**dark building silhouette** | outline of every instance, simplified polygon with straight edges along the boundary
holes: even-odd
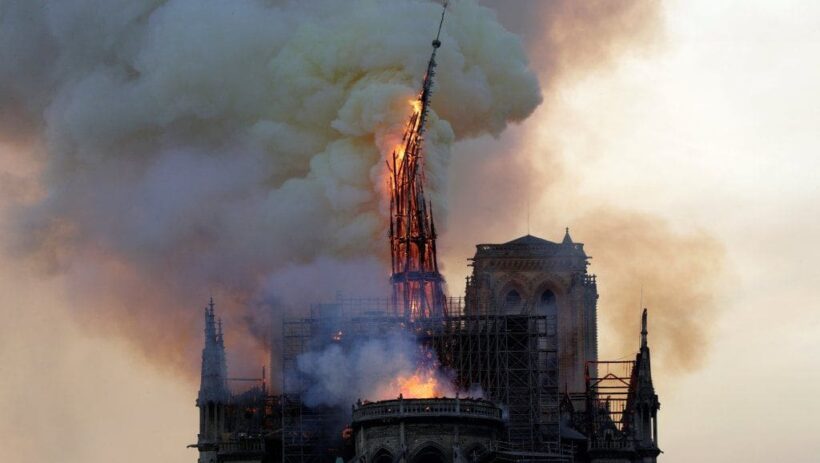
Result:
[[[464,298],[445,299],[447,316],[420,319],[408,317],[388,299],[342,299],[312,306],[310,315],[283,321],[283,351],[271,355],[282,355],[285,383],[281,394],[270,394],[262,381],[242,394],[229,394],[222,334],[211,303],[206,310],[201,389],[197,400],[201,423],[197,446],[201,463],[237,461],[256,462],[366,462],[371,460],[416,463],[423,461],[493,462],[497,461],[654,462],[659,454],[657,421],[660,405],[652,381],[646,309],[642,315],[641,343],[634,361],[602,361],[597,356],[597,302],[596,277],[587,272],[588,260],[582,244],[573,242],[568,232],[559,244],[529,235],[503,244],[478,244]],[[372,403],[349,404],[352,408],[305,405],[304,394],[311,380],[295,366],[300,355],[334,344],[345,350],[360,340],[398,329],[412,333],[420,344],[436,352],[443,366],[451,370],[454,384],[463,391],[479,385],[484,398],[399,399]]]

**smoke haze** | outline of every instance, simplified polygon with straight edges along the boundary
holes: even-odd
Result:
[[[194,372],[199,345],[200,307],[213,294],[226,323],[231,366],[244,369],[264,364],[269,334],[281,312],[303,310],[308,302],[332,298],[338,291],[376,296],[384,292],[386,251],[383,155],[392,147],[409,113],[407,102],[417,92],[441,8],[431,1],[284,2],[207,0],[109,1],[4,2],[0,35],[0,139],[29,156],[15,161],[37,168],[3,172],[3,188],[12,199],[10,252],[38,271],[65,275],[79,320],[94,329],[130,340],[161,364]],[[579,226],[576,234],[599,257],[591,269],[602,277],[601,324],[613,320],[612,348],[631,353],[637,314],[633,279],[626,282],[629,268],[665,268],[650,281],[644,280],[660,334],[675,339],[671,357],[680,368],[698,364],[692,340],[702,340],[714,304],[709,283],[720,270],[720,247],[712,239],[675,230],[641,214],[576,196],[559,136],[565,122],[555,117],[554,104],[570,82],[609,67],[625,54],[644,49],[663,31],[658,5],[651,1],[519,2],[516,9],[481,1],[499,14],[465,0],[453,3],[445,24],[433,110],[426,139],[429,188],[442,226],[443,261],[452,293],[460,293],[464,260],[477,242],[504,241],[524,232],[525,196],[531,201],[533,232]],[[632,224],[635,213],[653,225],[624,234],[658,252],[630,253],[613,250],[615,227],[598,236],[592,209],[610,224]],[[674,269],[661,264],[680,243],[704,243],[694,258],[681,260]],[[543,121],[536,128],[514,127],[501,139],[494,139],[511,123],[527,118],[543,100],[534,118]],[[694,312],[669,301],[699,301]],[[500,24],[523,35],[523,43]]]
[[[193,372],[199,343],[200,306],[213,293],[226,324],[232,358],[261,366],[275,311],[304,309],[308,302],[332,297],[337,290],[379,295],[386,280],[385,204],[383,159],[400,135],[423,75],[441,10],[435,2],[320,1],[271,3],[260,0],[76,1],[4,2],[0,46],[1,139],[42,145],[38,198],[15,205],[12,252],[43,272],[67,274],[73,301],[83,322],[107,332],[128,337],[154,357]],[[426,165],[432,198],[442,219],[447,209],[442,200],[451,145],[459,138],[500,133],[510,121],[524,120],[541,101],[539,86],[518,38],[501,27],[490,10],[466,1],[451,5],[442,39],[436,89],[426,137]],[[20,190],[14,177],[6,188]]]
[[[414,336],[403,330],[366,339],[353,340],[352,345],[344,348],[339,344],[331,344],[320,351],[312,351],[301,355],[297,360],[298,369],[304,376],[308,386],[303,398],[308,406],[325,405],[341,407],[343,411],[360,399],[372,401],[393,399],[398,397],[403,382],[418,374],[424,385],[429,383],[434,396],[454,396],[456,392],[452,385],[452,381],[438,366],[438,362],[430,351],[418,344]],[[410,390],[405,393],[405,398],[415,398]]]
[[[610,71],[629,56],[654,53],[664,41],[665,34],[661,3],[647,0],[516,2],[516,8],[507,8],[491,0],[480,3],[497,7],[501,23],[521,34],[544,92],[544,102],[524,126],[514,126],[499,139],[485,137],[460,143],[454,151],[449,202],[452,233],[445,234],[441,244],[451,289],[466,276],[465,260],[474,254],[476,243],[505,242],[529,232],[559,242],[567,225],[575,240],[586,243],[586,252],[592,256],[590,271],[598,275],[601,358],[627,358],[635,354],[639,329],[641,286],[645,287],[645,305],[649,305],[651,338],[661,341],[653,344],[657,367],[668,373],[689,371],[701,365],[709,349],[712,324],[721,311],[718,296],[724,269],[724,245],[704,231],[671,223],[666,217],[611,202],[604,193],[585,193],[585,164],[596,159],[580,158],[578,154],[611,149],[596,130],[596,121],[580,121],[565,101],[577,96],[571,91],[591,76]],[[621,108],[596,108],[615,117]],[[619,158],[619,152],[599,155]],[[641,127],[623,127],[633,132]]]
[[[817,289],[820,285],[820,208],[817,115],[820,72],[820,3],[807,1],[621,0],[480,0],[507,30],[521,35],[531,71],[537,76],[544,102],[521,124],[510,124],[497,139],[487,134],[454,142],[446,182],[448,230],[440,234],[439,251],[451,294],[459,294],[475,242],[503,242],[526,233],[560,241],[565,225],[592,257],[590,271],[598,274],[601,357],[631,359],[638,343],[640,286],[647,306],[655,383],[661,398],[661,442],[665,462],[777,461],[813,462],[820,449],[815,429],[820,403],[816,398],[820,329]],[[52,199],[97,177],[75,175],[94,163],[77,161],[74,148],[48,143],[46,116],[59,94],[79,85],[82,76],[119,66],[126,82],[142,80],[131,66],[119,64],[138,53],[144,37],[170,39],[167,74],[198,66],[208,71],[162,93],[167,100],[120,98],[137,115],[150,105],[168,113],[182,106],[210,79],[219,87],[206,104],[246,95],[233,114],[189,116],[134,133],[115,144],[117,153],[137,159],[154,148],[136,149],[141,139],[169,144],[181,153],[207,152],[225,158],[238,154],[237,145],[219,138],[249,121],[274,82],[266,65],[299,28],[309,26],[285,0],[190,2],[99,0],[0,0],[0,245],[9,250],[0,261],[0,422],[5,462],[192,462],[199,416],[194,403],[202,328],[201,309],[212,292],[226,323],[231,375],[253,377],[267,361],[252,328],[263,334],[270,309],[284,310],[289,301],[333,299],[337,285],[352,295],[376,292],[386,270],[379,252],[351,257],[327,254],[314,259],[259,264],[279,239],[253,220],[241,230],[247,240],[260,235],[266,243],[246,241],[255,254],[247,267],[222,263],[243,241],[224,236],[222,197],[217,193],[178,215],[181,224],[198,214],[200,238],[182,243],[202,256],[203,265],[191,264],[191,252],[165,245],[136,256],[114,248],[111,236],[91,250],[101,231],[83,237],[70,209],[58,210],[58,202],[82,209],[79,199]],[[416,91],[439,11],[431,6],[427,17],[379,18],[374,30],[407,22],[416,43],[407,45],[405,89]],[[242,49],[225,58],[220,51],[240,36],[272,34],[276,41],[258,59]],[[335,40],[310,41],[306,31],[297,54],[329,56],[304,63],[319,72],[324,59],[337,58]],[[331,16],[351,17],[333,4],[308,0],[296,5],[323,27]],[[195,12],[160,36],[157,18],[173,4]],[[377,30],[359,43],[388,52],[397,45]],[[90,135],[114,124],[121,113],[103,113]],[[50,172],[64,156],[73,186]],[[260,15],[295,13],[259,31]],[[391,9],[401,0],[371,0],[367,7]],[[336,282],[312,288],[305,278],[326,278],[333,273]],[[455,51],[448,18],[442,53]],[[760,401],[775,397],[778,404],[761,419]],[[300,156],[297,164],[275,163],[293,172],[311,164]],[[244,63],[239,71],[209,67],[209,63]],[[88,206],[89,211],[112,193],[101,189]],[[562,41],[549,29],[574,25]],[[201,23],[216,6],[211,23],[230,22],[232,28]],[[376,234],[372,247],[386,252],[384,236]],[[89,110],[112,103],[99,99],[86,101]],[[433,96],[434,110],[441,112],[442,91]],[[210,281],[193,276],[196,270],[217,276]],[[441,79],[454,65],[441,61]],[[359,265],[379,279],[358,276]],[[141,171],[122,171],[116,175],[139,177]],[[247,187],[264,198],[266,187]]]

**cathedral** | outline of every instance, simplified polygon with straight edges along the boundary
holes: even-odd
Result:
[[[359,300],[339,300],[314,306],[309,317],[285,320],[283,335],[283,375],[288,381],[274,394],[262,384],[237,394],[229,390],[223,336],[212,302],[205,310],[205,345],[202,356],[201,388],[196,402],[201,414],[197,445],[200,463],[231,462],[366,462],[375,459],[383,463],[533,461],[588,462],[655,462],[659,454],[657,417],[660,405],[652,381],[646,309],[641,315],[640,345],[633,360],[603,361],[597,357],[597,278],[588,272],[589,259],[582,244],[572,241],[568,229],[559,243],[528,235],[502,244],[478,244],[463,299],[447,299],[447,314],[434,319],[411,319],[391,308],[391,300],[366,302],[367,307],[355,307]],[[402,326],[416,334],[419,342],[435,349],[443,364],[455,372],[453,381],[462,386],[478,384],[484,392],[483,398],[439,397],[356,403],[343,410],[306,406],[301,395],[306,385],[294,365],[300,354],[333,342],[343,348],[353,339],[384,331],[390,326]],[[344,340],[333,337],[338,332],[346,333]]]
[[[589,259],[582,244],[573,241],[568,228],[559,243],[528,235],[500,244],[479,244],[471,261],[472,271],[462,297],[447,297],[438,267],[433,205],[426,200],[423,174],[424,130],[431,97],[444,10],[422,85],[405,128],[402,145],[387,157],[389,174],[391,274],[392,297],[384,299],[342,299],[314,304],[300,316],[282,320],[281,352],[271,352],[271,365],[281,365],[282,383],[268,390],[263,374],[257,385],[242,391],[231,391],[225,358],[225,342],[212,300],[205,310],[205,344],[202,354],[201,388],[196,402],[201,422],[196,444],[200,463],[244,462],[319,463],[451,463],[536,462],[654,463],[658,456],[658,398],[652,383],[646,309],[641,316],[641,340],[634,360],[604,361],[598,358],[598,298],[596,276],[588,272]],[[391,398],[363,397],[353,403],[331,405],[310,395],[317,378],[304,368],[305,356],[330,349],[339,354],[352,351],[365,340],[383,337],[391,332],[411,337],[418,350],[426,354],[418,366],[446,371],[449,394],[428,391],[407,396],[397,388]]]

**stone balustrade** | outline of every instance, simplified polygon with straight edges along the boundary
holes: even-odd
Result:
[[[374,402],[354,405],[353,412],[353,423],[359,423],[365,421],[395,418],[436,417],[446,417],[470,419],[478,419],[498,421],[502,421],[502,410],[489,401],[478,399],[442,398],[418,399],[401,399]]]

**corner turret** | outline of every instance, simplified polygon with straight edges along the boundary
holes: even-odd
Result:
[[[227,384],[227,372],[224,341],[221,319],[216,320],[213,297],[204,311],[205,319],[204,335],[205,339],[202,354],[201,383],[196,404],[200,411],[200,430],[196,446],[200,453],[199,463],[208,463],[215,462],[220,438],[225,428],[226,408],[230,395]]]
[[[654,462],[660,451],[658,444],[658,430],[657,415],[660,405],[652,380],[650,356],[650,351],[648,346],[647,309],[644,308],[642,313],[640,349],[636,357],[632,381],[633,388],[631,396],[631,405],[633,429],[636,452],[647,462]]]

